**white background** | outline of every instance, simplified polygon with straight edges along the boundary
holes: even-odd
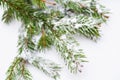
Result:
[[[64,67],[62,71],[61,72],[61,79],[59,80],[120,80],[120,0],[102,0],[101,2],[108,8],[109,8],[111,12],[109,20],[107,23],[107,24],[102,25],[101,29],[101,33],[102,37],[96,42],[94,42],[92,41],[81,37],[79,40],[81,44],[81,48],[85,50],[84,51],[86,54],[88,58],[89,62],[85,64],[83,70],[82,68],[82,73],[76,75],[69,73],[69,72],[66,67],[62,66]],[[14,58],[17,54],[17,47],[18,30],[20,26],[20,23],[18,22],[13,22],[8,25],[9,24],[4,24],[1,20],[0,23],[0,80],[5,80],[6,75],[5,74],[8,67],[13,60]],[[33,76],[33,80],[54,80],[48,77],[47,77],[42,73],[35,68],[29,66],[30,71],[31,71]],[[50,59],[60,64],[64,64],[64,63],[60,56],[59,57],[53,49],[52,51],[50,51],[44,55],[45,57]],[[3,11],[4,10],[0,9],[0,20],[3,13]]]

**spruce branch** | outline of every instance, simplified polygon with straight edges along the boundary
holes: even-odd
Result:
[[[49,60],[44,59],[41,57],[33,57],[31,62],[30,63],[34,66],[40,70],[44,73],[52,78],[56,79],[55,80],[59,78],[60,78],[60,76],[59,72],[61,71],[61,67],[57,64]]]
[[[68,69],[71,71],[69,72],[76,73],[79,71],[81,71],[81,67],[80,67],[82,62],[87,62],[85,59],[86,57],[83,52],[82,49],[77,49],[74,47],[78,47],[79,43],[76,42],[73,38],[74,37],[70,37],[68,34],[67,36],[63,35],[63,36],[60,37],[62,38],[54,38],[56,39],[55,42],[56,40],[55,45],[57,50],[61,55],[65,62],[68,67]]]
[[[43,33],[38,42],[37,49],[41,51],[47,48],[50,48],[53,43],[51,37],[50,37],[44,33]]]
[[[25,66],[26,62],[27,61],[22,58],[18,57],[16,57],[12,64],[9,68],[7,72],[7,76],[6,80],[32,80],[31,74],[30,73]]]
[[[18,50],[19,54],[23,53],[23,51],[26,52],[34,52],[35,50],[35,43],[30,39],[26,37],[19,37],[18,43],[18,47],[19,49]]]
[[[97,40],[100,36],[100,32],[99,29],[102,23],[105,23],[109,17],[106,15],[109,13],[107,9],[96,0],[67,0],[38,0],[0,0],[0,5],[2,5],[3,6],[5,10],[2,19],[5,23],[9,23],[15,19],[22,22],[22,27],[20,28],[20,32],[18,42],[18,52],[20,57],[17,56],[7,72],[7,79],[5,80],[32,80],[30,73],[25,66],[28,63],[39,69],[47,75],[55,79],[59,78],[60,74],[61,67],[57,64],[51,61],[36,56],[34,57],[30,57],[25,54],[36,55],[33,53],[37,53],[41,51],[45,50],[54,46],[58,52],[64,60],[70,72],[74,73],[81,72],[81,68],[82,62],[88,62],[84,59],[86,59],[86,57],[75,38],[74,35],[79,34],[80,34],[88,38],[93,40]],[[23,56],[20,55],[25,55],[25,59]]]
[[[36,11],[32,8],[33,7],[21,0],[10,1],[8,0],[2,0],[3,5],[7,5],[7,9],[8,7],[10,9],[12,14],[14,15],[15,19],[20,20],[25,24],[29,23],[30,22],[34,22],[34,19],[36,21],[38,20],[34,17],[33,13]],[[5,19],[7,18],[3,18],[3,20]],[[24,7],[25,7],[25,8],[24,9]],[[24,14],[23,15],[23,13],[24,13]]]
[[[84,27],[80,27],[78,30],[78,32],[88,38],[93,39],[91,40],[96,40],[100,37],[99,28],[96,27],[90,28],[86,26],[82,26]]]
[[[103,5],[99,4],[97,0],[93,0],[95,1],[91,0],[84,1],[84,0],[79,1],[73,0],[54,0],[57,2],[61,4],[66,8],[67,8],[67,11],[71,11],[73,13],[80,14],[84,14],[82,15],[88,16],[99,19],[102,19],[103,23],[104,22],[108,19],[108,15],[107,17],[106,12],[108,14],[109,13],[107,9],[106,11],[106,9]]]
[[[71,34],[75,34],[79,33],[88,38],[95,40],[99,38],[100,36],[99,29],[100,25],[97,25],[102,23],[102,22],[98,20],[98,21],[93,19],[92,17],[85,17],[82,15],[78,15],[80,16],[71,17],[67,17],[67,20],[66,18],[62,18],[62,19],[56,22],[55,20],[53,23],[55,26],[54,27],[56,30],[58,34],[63,34],[61,33],[65,34],[67,33]]]
[[[2,19],[2,21],[3,19],[5,23],[10,23],[14,18],[14,16],[12,11],[9,7],[8,10],[4,11],[4,13]]]

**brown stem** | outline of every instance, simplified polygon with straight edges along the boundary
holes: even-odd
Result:
[[[45,32],[44,28],[42,28],[42,33],[43,41],[42,39],[43,43],[43,46],[46,47],[45,36],[46,35]]]
[[[11,71],[9,75],[6,80],[11,80],[11,77],[14,71],[14,67],[15,68],[17,63],[22,60],[22,58],[18,58],[15,62],[11,69]]]
[[[26,61],[24,59],[20,62],[22,62],[21,65],[22,69],[21,72],[22,70],[20,78],[17,80],[21,80],[22,76],[24,76],[24,73]]]

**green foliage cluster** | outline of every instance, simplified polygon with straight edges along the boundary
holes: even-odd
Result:
[[[4,13],[2,19],[5,23],[9,23],[15,19],[22,22],[22,26],[19,31],[18,48],[18,55],[15,59],[12,64],[9,68],[7,72],[7,76],[6,80],[32,80],[32,79],[31,75],[26,66],[26,64],[30,64],[34,66],[52,78],[56,79],[60,77],[60,73],[61,67],[57,64],[48,60],[46,60],[41,57],[37,57],[37,55],[33,60],[33,57],[30,57],[26,55],[26,58],[24,58],[20,55],[24,54],[29,53],[33,55],[36,53],[43,51],[47,51],[48,48],[54,47],[58,52],[64,60],[70,71],[70,72],[75,73],[79,72],[81,70],[81,66],[82,62],[88,62],[84,59],[86,59],[86,57],[82,50],[82,49],[77,48],[79,45],[74,36],[74,35],[78,34],[86,37],[92,40],[97,40],[100,36],[99,27],[100,29],[101,24],[106,22],[108,18],[107,14],[109,13],[107,9],[96,0],[44,0],[0,0],[0,4],[4,9]],[[28,61],[32,59],[32,62]]]
[[[55,79],[56,80],[57,78],[61,78],[60,77],[59,71],[61,70],[61,67],[60,67],[56,64],[53,62],[52,62],[49,60],[44,59],[40,57],[36,57],[38,58],[34,58],[34,60],[32,62],[33,65],[37,68],[43,72],[47,75]]]
[[[12,64],[9,68],[7,72],[7,76],[8,75],[6,79],[7,80],[32,80],[32,77],[30,73],[26,67],[25,68],[26,61],[22,58],[18,57],[17,56]]]

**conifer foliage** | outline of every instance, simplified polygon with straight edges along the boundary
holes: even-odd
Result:
[[[81,72],[81,64],[82,62],[86,62],[86,57],[82,50],[79,46],[79,42],[76,40],[75,35],[84,36],[89,39],[93,40],[97,40],[100,36],[99,27],[100,29],[101,24],[106,22],[108,18],[107,13],[108,15],[108,10],[96,0],[0,0],[0,5],[3,7],[4,11],[4,15],[3,13],[2,20],[7,24],[16,19],[22,23],[22,27],[21,25],[19,32],[18,47],[18,54],[9,68],[7,72],[7,75],[6,80],[32,80],[32,76],[30,72],[27,68],[26,65],[32,65],[37,68],[50,77],[56,80],[56,79],[60,78],[60,73],[61,69],[60,65],[57,64],[49,60],[44,59],[41,57],[35,56],[35,53],[40,53],[46,51],[52,47],[54,47],[60,55],[64,61],[71,73],[74,73]],[[25,55],[24,57],[21,55]]]

